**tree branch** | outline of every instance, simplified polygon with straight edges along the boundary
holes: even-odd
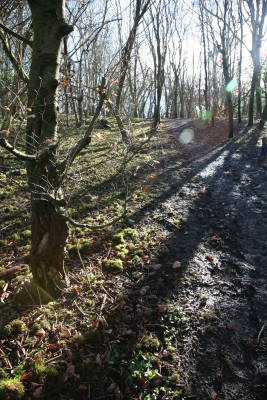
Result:
[[[26,74],[21,66],[18,62],[13,54],[9,45],[1,30],[0,31],[0,39],[2,43],[3,49],[13,66],[16,71],[21,79],[26,83],[28,83],[28,79],[29,80]]]
[[[36,156],[34,155],[27,154],[20,151],[10,144],[4,137],[4,132],[2,131],[0,131],[0,146],[2,147],[15,156],[19,159],[23,161],[34,161],[36,160]]]
[[[63,172],[70,167],[70,166],[78,155],[84,148],[90,144],[92,136],[91,135],[95,125],[97,118],[98,118],[103,106],[104,102],[106,98],[106,90],[105,86],[106,84],[106,80],[103,76],[101,83],[99,87],[99,93],[100,97],[99,102],[97,108],[89,125],[82,139],[79,140],[69,152],[65,160],[62,162]]]
[[[74,220],[70,217],[64,214],[62,214],[65,219],[72,225],[76,227],[87,228],[91,229],[92,230],[98,230],[103,229],[107,227],[115,224],[120,221],[126,216],[127,212],[125,209],[121,215],[108,222],[103,224],[97,225],[93,225],[82,223],[80,223]]]
[[[32,47],[33,42],[30,40],[22,36],[16,32],[15,32],[4,25],[0,22],[0,28],[5,32],[16,38],[26,44]]]

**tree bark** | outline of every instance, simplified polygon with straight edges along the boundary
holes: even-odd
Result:
[[[252,126],[253,125],[254,117],[254,109],[255,97],[255,93],[257,89],[259,82],[260,66],[255,64],[254,66],[252,78],[251,82],[250,95],[249,99],[248,118],[248,126]]]
[[[35,283],[51,295],[56,296],[64,285],[65,272],[64,265],[64,248],[68,233],[67,223],[60,213],[59,208],[64,202],[60,196],[60,171],[57,165],[57,92],[59,73],[60,52],[63,37],[72,31],[72,27],[65,23],[64,16],[65,0],[28,0],[32,15],[32,21],[34,36],[32,56],[28,90],[28,108],[29,112],[26,130],[26,137],[28,153],[38,155],[37,161],[28,164],[28,180],[31,193],[32,219],[32,243],[30,265]]]
[[[241,0],[239,0],[238,5],[238,10],[240,26],[240,37],[239,52],[238,73],[238,112],[237,110],[238,118],[238,124],[242,124],[242,111],[241,107],[242,97],[242,70],[243,50],[243,16],[242,9]]]

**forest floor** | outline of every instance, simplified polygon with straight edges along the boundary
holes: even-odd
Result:
[[[128,219],[120,225],[99,231],[79,228],[72,229],[67,247],[66,262],[69,269],[69,284],[60,298],[45,305],[22,305],[18,303],[18,294],[24,282],[31,278],[27,267],[14,278],[0,281],[0,399],[24,399],[96,400],[100,399],[145,400],[265,400],[267,396],[267,250],[266,246],[267,222],[267,172],[257,164],[260,134],[257,130],[238,132],[234,139],[227,141],[226,123],[217,121],[214,128],[194,124],[194,128],[177,129],[167,121],[157,136],[146,142],[149,126],[137,120],[133,127],[138,154],[131,157],[124,172],[120,168],[125,160],[125,149],[121,144],[114,125],[110,131],[97,131],[91,148],[77,160],[66,183],[70,215],[78,220],[96,223],[107,222],[123,209],[125,191],[128,196]],[[0,275],[14,265],[26,264],[29,247],[29,195],[25,189],[25,170],[1,152]],[[62,144],[62,151],[77,139],[76,134],[71,133]]]

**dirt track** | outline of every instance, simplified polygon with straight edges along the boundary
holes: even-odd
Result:
[[[173,305],[184,313],[189,322],[189,327],[184,334],[180,352],[184,372],[187,377],[188,388],[194,398],[199,400],[212,399],[266,400],[267,396],[267,328],[263,328],[267,320],[267,252],[266,245],[267,223],[267,187],[266,172],[257,166],[258,147],[257,149],[258,134],[251,133],[216,150],[191,165],[185,184],[178,188],[178,192],[161,204],[161,210],[165,217],[166,228],[169,232],[169,241],[166,252],[162,257],[167,269],[177,259],[182,263],[184,277],[172,291]],[[185,217],[186,224],[183,232],[173,229],[168,223],[169,213]],[[167,285],[171,277],[168,273],[163,282]]]

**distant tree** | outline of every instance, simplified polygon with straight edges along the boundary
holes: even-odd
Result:
[[[223,72],[225,87],[225,92],[226,106],[228,117],[229,138],[233,138],[234,128],[233,94],[232,82],[233,84],[233,59],[235,54],[233,45],[237,35],[235,22],[233,5],[231,0],[223,0],[222,4],[217,0],[215,0],[213,6],[208,7],[203,1],[203,6],[210,15],[210,19],[207,22],[210,29],[210,33],[214,43],[221,57],[222,70]],[[215,23],[218,28],[218,32],[216,35]]]
[[[249,126],[253,125],[254,114],[254,110],[255,94],[256,94],[257,111],[260,116],[262,110],[261,99],[260,79],[261,73],[261,64],[260,53],[262,44],[264,24],[267,12],[267,0],[244,0],[248,7],[248,12],[249,16],[252,35],[251,55],[253,66],[253,72],[251,82],[249,102],[248,119],[248,124]]]

